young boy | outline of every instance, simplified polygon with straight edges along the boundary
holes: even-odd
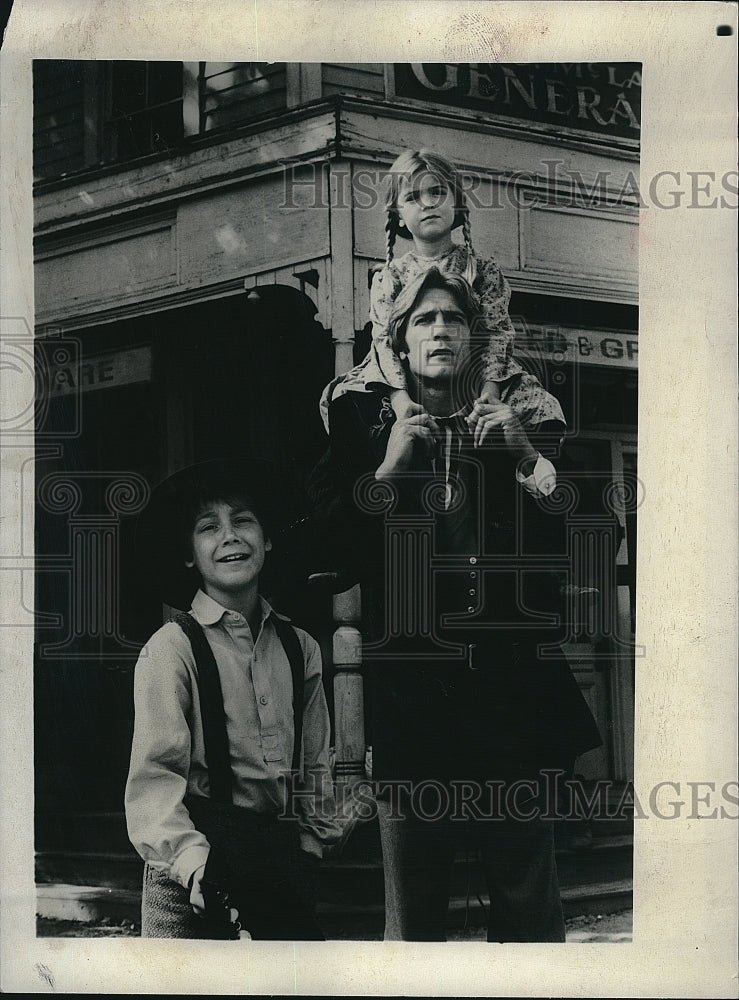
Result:
[[[236,909],[241,926],[254,939],[321,939],[315,920],[317,873],[323,846],[339,838],[328,758],[329,718],[322,684],[320,651],[314,639],[279,616],[259,593],[260,576],[278,530],[289,522],[290,492],[271,463],[252,461],[213,462],[183,470],[158,486],[139,522],[138,543],[149,574],[153,574],[163,601],[174,607],[191,607],[188,614],[159,628],[141,652],[134,676],[135,724],[125,804],[129,837],[145,863],[142,905],[142,936],[201,937],[223,936],[210,918]],[[291,769],[300,771],[299,794],[291,802]],[[210,884],[221,890],[212,909],[204,897]],[[295,811],[297,823],[283,818]]]

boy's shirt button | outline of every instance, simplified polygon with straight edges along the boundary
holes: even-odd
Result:
[[[265,706],[268,702],[268,697],[264,695],[260,697],[260,703]]]

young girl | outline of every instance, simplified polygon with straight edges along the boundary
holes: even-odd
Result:
[[[321,414],[328,430],[328,409],[331,401],[347,391],[378,390],[389,392],[395,415],[403,416],[411,402],[406,389],[403,367],[389,345],[387,327],[391,308],[400,291],[431,267],[464,276],[477,293],[481,308],[481,329],[474,331],[487,339],[482,368],[483,385],[478,401],[489,403],[503,399],[526,427],[551,421],[566,425],[559,403],[534,376],[523,370],[513,356],[514,329],[508,314],[510,289],[498,265],[491,259],[477,257],[472,247],[468,205],[459,175],[452,164],[444,158],[427,150],[403,152],[390,167],[386,193],[386,264],[374,276],[371,289],[372,346],[366,358],[352,370],[329,383],[321,397]],[[413,248],[398,259],[393,255],[397,236],[412,240]],[[452,232],[462,226],[464,244],[452,241]],[[473,432],[478,418],[472,413],[468,421]]]

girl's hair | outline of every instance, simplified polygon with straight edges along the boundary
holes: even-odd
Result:
[[[398,212],[398,201],[401,182],[410,179],[418,173],[429,172],[442,181],[454,195],[455,213],[452,228],[463,227],[464,244],[468,251],[468,259],[464,277],[472,286],[477,275],[476,257],[472,246],[468,204],[459,174],[453,164],[445,158],[427,149],[422,149],[415,151],[407,150],[398,156],[389,169],[385,193],[386,222],[385,226],[386,238],[386,265],[391,264],[395,240],[398,235],[404,235]]]

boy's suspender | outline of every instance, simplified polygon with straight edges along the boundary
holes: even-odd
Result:
[[[293,685],[293,710],[294,744],[292,767],[293,774],[299,775],[300,771],[303,724],[304,694],[305,666],[301,645],[296,632],[292,625],[280,618],[276,614],[272,616],[273,625],[287,655],[291,670]]]
[[[208,769],[211,799],[224,803],[232,803],[232,775],[221,684],[215,658],[201,626],[189,613],[178,613],[173,619],[182,629],[190,641],[197,670],[197,680],[200,697],[206,759]],[[304,660],[299,639],[293,627],[275,615],[272,619],[277,634],[284,648],[290,664],[293,684],[293,708],[294,746],[292,764],[293,773],[299,773],[301,754],[304,693]]]

